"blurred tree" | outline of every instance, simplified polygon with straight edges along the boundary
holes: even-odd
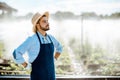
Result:
[[[5,49],[4,50],[4,45],[3,41],[0,40],[0,58],[4,57],[3,56],[3,53]]]

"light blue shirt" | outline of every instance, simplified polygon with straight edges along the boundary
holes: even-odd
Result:
[[[25,62],[25,60],[23,56],[23,53],[24,55],[26,51],[28,54],[30,64],[31,63],[35,60],[38,55],[40,48],[40,43],[38,38],[36,34],[35,34],[31,36],[26,39],[18,48],[14,50],[13,55],[16,62],[17,63],[21,63]],[[56,52],[57,52],[61,53],[62,51],[62,47],[60,43],[51,35],[48,34],[44,37],[41,33],[37,32],[40,38],[41,42],[41,44],[44,44],[51,43],[51,39],[52,41]],[[50,40],[49,38],[50,36]]]

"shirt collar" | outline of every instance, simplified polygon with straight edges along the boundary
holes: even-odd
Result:
[[[38,35],[43,38],[47,37],[48,35],[46,32],[46,36],[44,36],[39,32],[37,30]]]

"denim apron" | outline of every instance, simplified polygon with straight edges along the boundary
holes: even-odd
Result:
[[[41,45],[41,41],[39,36],[38,33],[36,33],[40,43],[40,48],[39,53],[36,59],[33,61],[32,66],[31,76],[31,80],[57,80],[55,79],[55,75],[54,60],[54,46],[52,42],[52,41],[49,36],[48,36],[51,42],[52,43],[42,44]]]

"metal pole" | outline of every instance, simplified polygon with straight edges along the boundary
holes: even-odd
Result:
[[[83,55],[84,51],[84,47],[83,42],[84,38],[84,34],[83,30],[84,32],[83,23],[83,15],[81,15],[81,51]]]

